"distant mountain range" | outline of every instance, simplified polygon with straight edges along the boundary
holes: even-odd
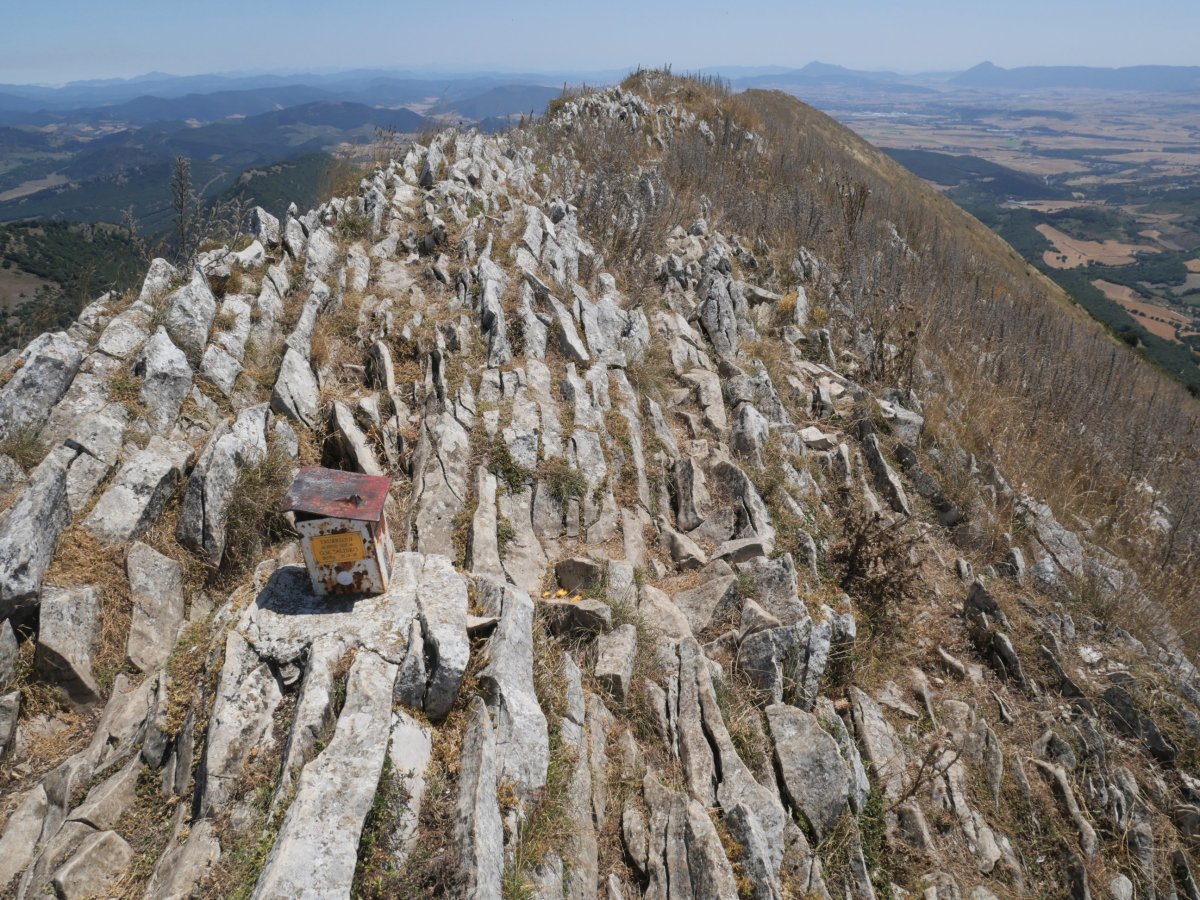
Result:
[[[949,83],[958,87],[1028,90],[1050,88],[1157,91],[1175,92],[1200,90],[1200,66],[1168,66],[1150,65],[1115,68],[1068,66],[1035,66],[1004,69],[987,61],[953,77]]]
[[[0,84],[0,221],[27,218],[58,218],[83,221],[115,221],[128,205],[148,227],[161,227],[168,207],[169,170],[174,156],[191,157],[196,181],[208,197],[233,190],[272,196],[315,196],[314,179],[323,178],[335,147],[369,142],[380,127],[411,135],[446,120],[467,123],[486,131],[504,130],[523,115],[539,115],[566,87],[588,81],[601,84],[619,82],[625,72],[559,74],[482,72],[436,73],[389,69],[363,69],[328,73],[238,73],[179,76],[154,71],[135,78],[82,81],[57,86]],[[1004,69],[987,62],[964,72],[911,74],[859,70],[813,61],[800,68],[776,66],[713,66],[700,71],[726,79],[735,90],[766,88],[781,90],[821,104],[823,98],[860,95],[872,102],[920,100],[948,92],[1053,88],[1165,91],[1200,90],[1200,67],[1145,66],[1117,69],[1054,66]],[[934,169],[953,182],[1019,193],[1015,173],[982,170],[980,160],[914,157],[906,162]],[[239,180],[245,172],[272,167],[269,175]]]
[[[246,96],[265,95],[287,89],[304,88],[312,94],[308,99],[335,98],[370,104],[401,104],[429,98],[452,99],[461,98],[500,86],[518,84],[562,87],[564,80],[574,83],[593,78],[596,73],[567,76],[535,73],[472,72],[437,75],[422,75],[400,70],[373,69],[328,73],[177,76],[153,73],[131,79],[75,82],[59,86],[0,84],[0,110],[28,112],[75,111],[85,108],[109,107],[150,98],[178,100],[203,95]],[[623,72],[604,73],[606,82],[623,78]]]

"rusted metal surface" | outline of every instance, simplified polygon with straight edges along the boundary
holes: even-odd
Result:
[[[371,522],[380,522],[391,481],[387,476],[371,476],[319,467],[305,467],[300,470],[284,498],[284,509],[307,515]]]
[[[319,595],[380,593],[387,590],[395,551],[383,511],[391,480],[384,476],[370,476],[318,467],[301,468],[284,500],[284,508],[294,512],[306,564],[314,592]]]
[[[390,578],[394,549],[386,521],[375,523],[333,518],[298,520],[296,526],[302,538],[301,544],[314,592],[319,595],[380,593],[387,589]]]

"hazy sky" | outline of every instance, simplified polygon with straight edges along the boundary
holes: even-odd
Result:
[[[678,70],[720,65],[802,65],[815,59],[860,68],[910,71],[960,69],[988,59],[1002,66],[1038,64],[1200,64],[1200,3],[1195,0],[900,0],[692,0],[685,2],[538,0],[504,3],[467,0],[413,3],[388,0],[203,0],[6,0],[0,20],[0,82],[57,82],[85,78],[128,76],[156,70],[179,74],[230,71],[402,66],[533,71],[595,70],[672,63]]]

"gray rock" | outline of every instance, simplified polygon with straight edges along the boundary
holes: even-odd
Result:
[[[499,900],[504,865],[503,852],[503,827],[496,793],[499,785],[496,741],[487,709],[482,699],[477,697],[472,700],[467,712],[467,724],[461,752],[459,790],[454,830],[454,838],[459,851],[465,886],[465,895],[485,900]]]
[[[678,640],[693,636],[689,619],[665,592],[650,585],[643,585],[639,591],[638,610],[647,621],[652,622],[665,638]]]
[[[893,510],[904,515],[911,515],[910,505],[899,478],[884,458],[876,435],[868,434],[861,440],[866,461],[874,476],[877,485]]]
[[[400,781],[398,794],[405,799],[398,813],[392,837],[397,851],[395,857],[398,863],[402,863],[416,846],[421,805],[426,786],[425,774],[432,755],[432,730],[403,711],[393,713],[389,748],[388,752],[394,775]]]
[[[200,269],[195,269],[188,284],[178,289],[168,297],[163,321],[167,333],[175,345],[191,358],[199,360],[203,353],[217,309],[217,302]]]
[[[795,707],[783,704],[775,704],[765,709],[775,746],[775,754],[782,780],[782,785],[790,803],[805,816],[818,841],[822,840],[846,809],[849,801],[849,784],[848,773],[834,739],[822,729],[816,716]]]
[[[116,465],[122,452],[122,439],[128,415],[124,407],[117,404],[110,404],[101,410],[80,415],[64,439],[64,449],[76,453],[68,465],[67,482],[68,499],[73,513],[85,509],[97,487]]]
[[[147,417],[153,430],[160,434],[165,434],[175,422],[183,402],[190,393],[192,386],[192,369],[183,351],[173,343],[166,330],[160,327],[146,343],[133,368],[133,373],[142,379],[139,396],[147,412]]]
[[[527,594],[509,585],[497,585],[502,609],[499,622],[487,648],[488,663],[479,676],[494,717],[498,779],[513,783],[520,797],[528,801],[533,799],[535,792],[545,785],[549,754],[549,741],[546,721],[533,688],[533,627],[534,606]]]
[[[310,231],[305,251],[305,279],[310,283],[318,279],[327,280],[335,274],[340,252],[337,244],[327,228],[320,227]]]
[[[1116,874],[1110,881],[1109,886],[1109,890],[1112,900],[1134,900],[1134,888],[1133,884],[1128,877],[1122,874]]]
[[[730,618],[740,605],[737,577],[730,575],[721,577],[711,577],[695,588],[679,592],[673,598],[674,602],[687,618],[694,634],[702,633],[715,622]]]
[[[752,599],[746,599],[743,603],[739,628],[735,637],[737,643],[743,642],[751,635],[764,631],[783,627],[779,619],[765,610]]]
[[[25,481],[25,474],[21,467],[9,456],[0,454],[0,496],[3,496]]]
[[[4,440],[14,435],[39,428],[46,419],[51,409],[67,391],[82,362],[80,350],[63,331],[43,334],[33,340],[17,358],[18,365],[13,376],[0,390],[0,440]]]
[[[424,702],[425,713],[432,721],[439,721],[448,714],[456,697],[469,660],[470,648],[466,625],[468,598],[465,580],[455,571],[448,557],[432,554],[422,558],[416,554],[398,554],[397,566],[401,557],[416,557],[412,564],[420,564],[420,571],[416,598],[428,655],[427,664],[432,664]]]
[[[885,718],[878,706],[867,694],[852,685],[848,690],[854,724],[864,754],[873,771],[876,782],[881,783],[886,797],[893,802],[899,800],[904,790],[906,759],[904,751],[895,732]]]
[[[125,562],[132,596],[132,613],[125,657],[140,671],[148,673],[165,664],[170,655],[185,617],[185,607],[181,565],[138,541],[130,549]]]
[[[871,785],[858,748],[832,702],[826,697],[819,697],[816,704],[816,712],[820,719],[820,723],[834,739],[848,771],[848,800],[851,808],[857,815],[864,809],[869,797]]]
[[[70,519],[66,471],[48,459],[36,469],[19,495],[0,522],[0,617],[8,618],[16,609],[35,603],[42,588],[42,579],[52,559],[59,536],[66,527]]]
[[[278,246],[281,240],[281,232],[280,223],[278,219],[259,205],[250,210],[248,217],[248,227],[251,233],[268,248]]]
[[[544,602],[542,607],[549,630],[555,635],[569,635],[577,637],[593,636],[608,631],[612,626],[612,616],[611,609],[601,601],[590,598],[586,598],[576,602],[569,600],[556,600]]]
[[[297,775],[314,754],[318,743],[334,723],[335,670],[347,649],[340,636],[324,635],[314,640],[310,647],[283,757],[279,781],[276,791],[276,802],[291,789]]]
[[[303,257],[307,238],[303,227],[298,220],[289,214],[283,225],[283,240],[286,251],[295,261]]]
[[[577,363],[586,364],[590,363],[590,356],[576,329],[574,320],[571,314],[554,296],[546,295],[546,301],[552,309],[552,327],[551,331],[560,352],[570,360]]]
[[[270,412],[264,404],[242,410],[232,425],[223,422],[209,439],[189,478],[175,537],[181,544],[201,554],[212,565],[220,564],[225,548],[226,515],[242,470],[259,462],[267,455],[267,432],[270,422]]]
[[[40,782],[23,796],[6,821],[0,840],[0,885],[7,885],[28,866],[34,857],[50,805],[45,785]]]
[[[479,264],[478,273],[481,289],[479,302],[480,320],[480,331],[486,337],[488,349],[487,363],[489,367],[501,367],[511,362],[513,354],[508,339],[502,300],[508,281],[507,277],[501,269],[489,259],[482,259]]]
[[[426,418],[413,460],[414,483],[412,492],[414,509],[415,547],[422,552],[439,553],[453,545],[454,519],[462,508],[468,495],[470,464],[469,439],[466,430],[448,411],[434,418]]]
[[[243,368],[240,360],[223,347],[214,342],[207,347],[201,360],[199,368],[200,374],[215,386],[227,397],[232,397],[235,383]]]
[[[729,444],[734,453],[751,461],[756,465],[762,465],[762,453],[770,436],[770,422],[750,403],[741,403],[737,408],[731,428]]]
[[[290,346],[285,352],[271,396],[270,407],[273,412],[287,417],[311,429],[315,429],[319,425],[320,390],[308,360]]]
[[[711,467],[712,474],[734,500],[740,532],[734,536],[741,538],[757,536],[761,541],[767,557],[773,552],[775,533],[769,510],[753,482],[740,467],[725,459],[720,459]]]
[[[15,734],[21,706],[21,692],[17,690],[0,696],[0,759],[7,751]]]
[[[678,526],[685,531],[690,531],[699,526],[708,513],[710,501],[703,470],[695,459],[689,456],[679,460],[673,468],[675,505]]]
[[[133,862],[134,852],[131,846],[114,831],[99,831],[84,839],[74,857],[54,874],[53,884],[61,900],[78,900],[105,894],[106,890],[117,884]]]
[[[661,543],[677,566],[682,570],[687,570],[700,568],[708,563],[708,557],[696,542],[689,537],[674,530],[665,517],[660,517],[657,523]]]
[[[179,274],[178,269],[163,258],[155,258],[150,264],[145,278],[139,292],[139,302],[146,304],[151,304],[165,294]]]
[[[19,646],[10,621],[6,619],[0,622],[0,691],[8,686],[16,670],[18,660]]]
[[[383,475],[384,473],[366,436],[358,426],[350,409],[340,401],[333,402],[329,417],[329,437],[335,442],[341,457],[352,469],[366,475]]]
[[[113,543],[129,541],[141,536],[157,519],[173,492],[176,484],[192,455],[191,447],[181,442],[167,441],[155,435],[145,448],[127,455],[112,483],[100,498],[82,526],[98,540]]]
[[[688,804],[684,843],[686,848],[688,871],[694,897],[723,898],[737,896],[738,892],[731,865],[725,854],[718,832],[705,807],[693,799]]]
[[[392,694],[397,667],[365,648],[359,652],[349,673],[345,703],[330,743],[301,773],[297,790],[255,887],[255,898],[349,896],[353,883],[360,833],[372,807],[389,742]]]
[[[69,589],[52,588],[45,591],[40,604],[38,642],[35,658],[38,671],[45,676],[60,683],[73,702],[86,705],[100,701],[100,693],[91,669],[91,656],[99,633],[101,608],[99,592],[93,587]]]
[[[601,563],[588,557],[580,556],[562,560],[555,564],[555,573],[556,581],[562,589],[569,591],[577,591],[588,590],[601,584],[606,574],[606,569]]]
[[[637,628],[631,624],[625,624],[606,634],[600,636],[597,641],[597,660],[595,668],[595,677],[609,692],[618,703],[624,703],[628,698],[632,680],[637,649]]]
[[[767,545],[761,538],[753,537],[744,539],[727,541],[721,544],[713,553],[712,558],[716,560],[721,560],[729,564],[734,565],[767,555],[768,549]]]
[[[791,625],[809,617],[806,606],[799,600],[796,567],[789,552],[772,559],[760,556],[736,565],[739,575],[744,579],[757,602],[784,625]]]
[[[401,663],[396,683],[395,696],[396,702],[411,709],[422,710],[427,681],[424,653],[424,641],[420,618],[414,617],[409,626],[407,652]]]
[[[271,725],[274,712],[282,697],[282,686],[269,665],[260,658],[248,642],[235,630],[227,636],[224,661],[208,725],[204,756],[197,774],[197,805],[200,815],[205,817],[222,808],[233,795],[243,766],[252,753],[272,747]]]
[[[504,571],[500,560],[497,534],[498,522],[496,504],[497,478],[483,466],[477,466],[476,471],[476,487],[477,507],[472,519],[472,526],[468,549],[467,568],[475,575],[504,580]]]
[[[221,848],[213,822],[209,819],[199,819],[187,825],[186,840],[181,832],[182,820],[178,823],[175,834],[159,857],[144,896],[145,900],[185,900],[192,896],[194,887],[199,885],[220,856]]]
[[[1035,759],[1031,762],[1038,768],[1050,783],[1064,811],[1074,824],[1079,834],[1080,847],[1088,859],[1095,859],[1099,850],[1099,842],[1095,830],[1080,807],[1069,777],[1063,767]]]
[[[717,353],[723,357],[737,356],[740,336],[753,340],[755,332],[746,315],[746,304],[739,285],[727,276],[711,270],[706,275],[697,293],[703,298],[699,310],[700,323]]]

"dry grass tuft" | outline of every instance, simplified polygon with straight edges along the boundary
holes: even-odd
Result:
[[[48,448],[40,439],[35,429],[24,429],[13,434],[0,442],[0,456],[7,456],[14,460],[21,468],[27,472],[40,463],[45,456]]]
[[[291,483],[295,464],[279,444],[272,442],[265,457],[259,463],[244,467],[239,474],[232,500],[226,512],[226,546],[220,569],[225,579],[235,581],[257,563],[270,545],[293,534],[280,508],[282,499]]]
[[[117,674],[125,668],[125,649],[131,617],[132,600],[125,568],[125,545],[107,545],[98,541],[78,525],[68,528],[60,538],[54,559],[44,578],[45,584],[66,588],[89,585],[98,589],[101,605],[101,628],[92,662],[93,673],[101,689],[107,692]]]

